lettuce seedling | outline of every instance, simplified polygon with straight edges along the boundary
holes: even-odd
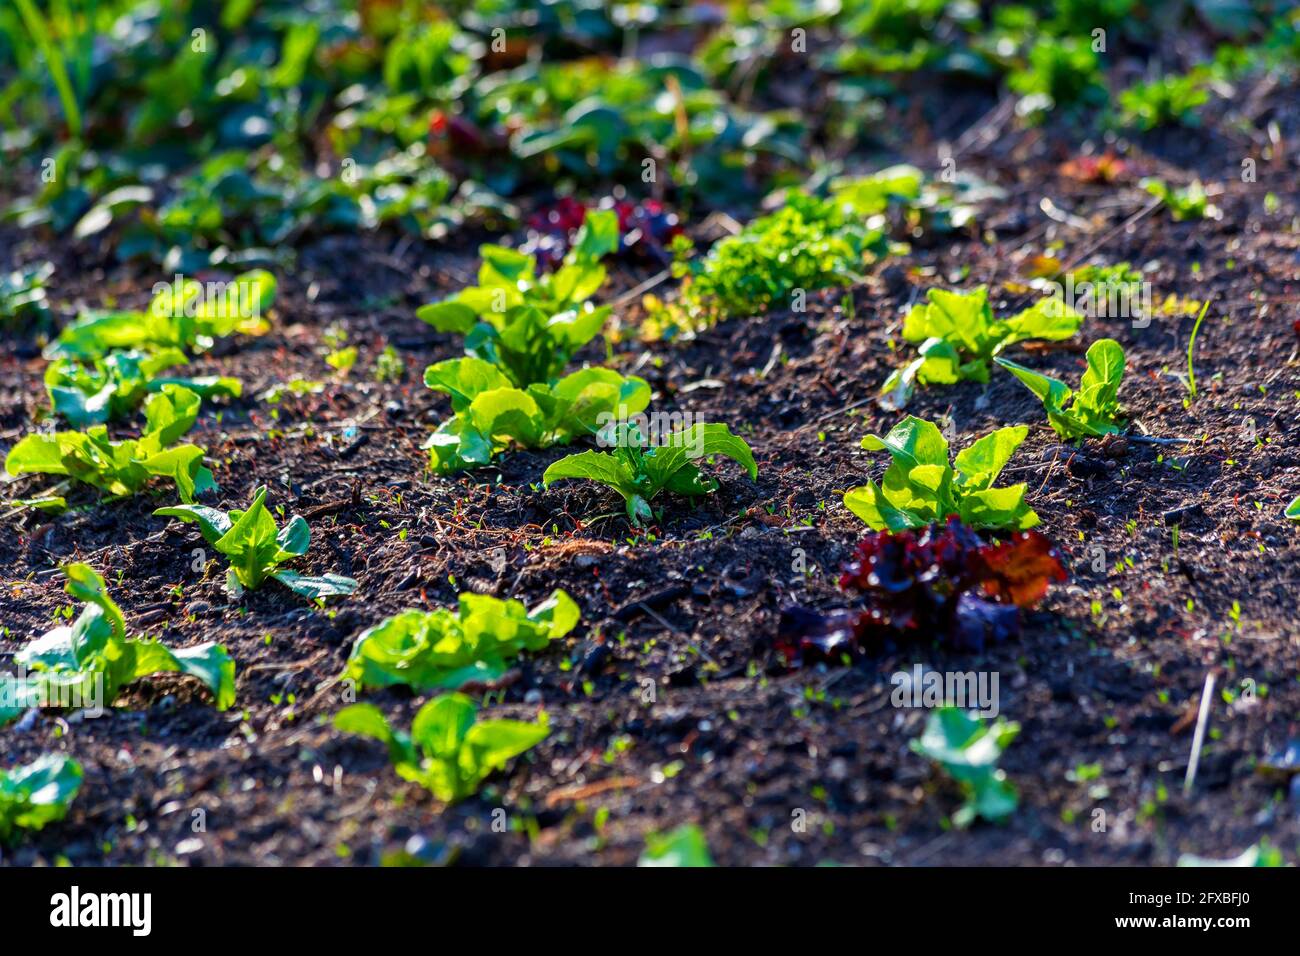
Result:
[[[124,616],[107,591],[103,578],[86,564],[74,563],[64,566],[67,593],[86,603],[73,625],[56,627],[15,654],[14,661],[28,672],[17,680],[0,680],[0,725],[17,717],[28,707],[111,705],[124,687],[133,681],[159,673],[179,673],[197,678],[212,694],[217,708],[225,711],[235,700],[235,663],[223,646],[211,642],[176,650],[152,640],[127,637]]]
[[[1105,103],[1107,94],[1099,58],[1088,40],[1075,36],[1056,37],[1045,36],[1036,40],[1028,51],[1027,61],[1008,75],[1008,87],[1023,97],[1017,111],[1031,117],[1054,108]]]
[[[1210,202],[1210,195],[1200,180],[1195,180],[1186,187],[1177,187],[1158,177],[1146,177],[1139,181],[1139,186],[1153,196],[1162,201],[1169,210],[1173,220],[1180,222],[1188,220],[1217,219],[1221,218],[1222,212],[1217,205]]]
[[[12,475],[31,473],[65,475],[117,497],[138,493],[152,477],[165,477],[174,481],[180,500],[191,503],[196,495],[217,488],[210,470],[201,464],[205,449],[192,444],[173,444],[180,436],[188,432],[198,417],[200,396],[183,386],[168,384],[148,399],[145,407],[146,425],[140,439],[109,440],[105,425],[95,425],[85,430],[29,434],[17,443],[6,456],[5,469]]]
[[[704,476],[692,460],[713,455],[722,455],[740,464],[752,480],[757,477],[757,468],[750,447],[723,424],[697,424],[666,436],[662,445],[646,448],[647,443],[634,424],[617,427],[615,452],[586,451],[563,458],[550,465],[543,475],[543,485],[547,487],[557,480],[585,478],[610,486],[624,499],[629,520],[636,526],[654,517],[649,501],[664,489],[689,497],[705,495],[717,490],[718,481]]]
[[[176,348],[165,348],[158,351],[117,350],[86,365],[71,358],[56,358],[46,369],[44,380],[53,411],[77,428],[120,420],[132,413],[144,400],[148,394],[160,392],[165,385],[177,385],[188,389],[203,398],[214,396],[238,397],[242,392],[242,382],[231,377],[208,376],[183,378],[160,376],[161,371],[189,362],[183,351]]]
[[[1003,319],[995,319],[988,301],[988,287],[980,286],[969,292],[953,292],[934,288],[927,293],[928,302],[916,305],[904,320],[903,339],[920,344],[918,358],[903,368],[894,371],[883,385],[880,405],[891,410],[899,410],[907,405],[916,384],[952,384],[962,381],[988,382],[989,361],[1010,345],[1029,340],[1063,340],[1075,335],[1083,317],[1056,298],[1045,298],[1017,314]]]
[[[1028,432],[1027,426],[1006,427],[990,433],[960,452],[950,466],[948,443],[934,423],[908,415],[883,438],[870,434],[862,440],[862,448],[887,451],[893,459],[879,487],[873,480],[844,494],[845,506],[875,530],[899,531],[940,522],[955,513],[966,526],[977,529],[1025,530],[1039,524],[1039,516],[1023,502],[1026,484],[993,488],[993,483]]]
[[[1011,372],[1042,402],[1050,423],[1060,437],[1067,440],[1088,437],[1099,437],[1120,432],[1123,426],[1117,396],[1125,369],[1125,354],[1121,345],[1113,339],[1102,339],[1093,343],[1086,353],[1087,367],[1081,378],[1079,390],[1075,393],[1063,382],[1002,358],[994,359],[997,363]]]
[[[6,770],[0,769],[0,843],[8,843],[17,830],[38,831],[48,824],[63,819],[80,788],[83,778],[82,766],[75,760],[64,755],[46,754],[27,764]]]
[[[336,714],[333,724],[338,730],[374,738],[386,744],[398,775],[431,791],[436,798],[453,804],[476,793],[485,778],[547,737],[549,729],[545,714],[535,723],[501,719],[478,721],[475,704],[465,695],[454,693],[440,696],[425,704],[415,716],[409,734],[393,728],[377,707],[363,703],[347,706]]]
[[[15,330],[30,331],[49,324],[50,312],[45,284],[54,271],[54,263],[44,262],[0,274],[0,326]]]
[[[648,833],[645,838],[645,848],[638,860],[637,867],[683,867],[706,868],[715,866],[703,832],[697,824],[686,824],[666,833]]]
[[[1164,126],[1180,125],[1195,126],[1198,121],[1195,111],[1208,101],[1207,78],[1203,71],[1194,71],[1183,76],[1172,75],[1160,77],[1150,83],[1138,83],[1120,92],[1118,98],[1120,123],[1147,131]]]
[[[882,211],[896,191],[919,192],[919,182],[889,169],[876,177],[844,183],[837,198],[824,199],[798,191],[788,193],[784,207],[750,223],[739,233],[717,241],[704,256],[694,256],[692,244],[682,236],[674,241],[674,275],[682,279],[678,301],[666,305],[650,297],[650,314],[642,329],[644,337],[656,338],[703,329],[719,321],[758,314],[776,304],[789,303],[794,289],[811,290],[850,283],[889,248],[883,224],[867,226],[867,219]],[[854,204],[864,203],[862,212]]]
[[[65,357],[92,360],[119,349],[148,350],[173,347],[188,351],[210,349],[217,339],[237,333],[262,334],[268,326],[263,316],[275,299],[276,281],[270,273],[255,269],[222,286],[220,292],[210,297],[203,283],[191,279],[167,286],[156,294],[146,311],[93,311],[84,314],[65,328],[45,352],[47,358]]]
[[[1287,507],[1284,513],[1286,517],[1292,520],[1300,521],[1300,496],[1297,496]]]
[[[526,650],[538,651],[572,631],[580,619],[580,609],[563,590],[556,590],[550,598],[529,610],[518,600],[500,600],[483,594],[461,593],[456,612],[442,607],[430,612],[408,609],[362,632],[357,638],[340,679],[350,679],[363,690],[404,684],[419,692],[457,689],[470,682],[493,682],[505,674],[510,661]]]
[[[466,354],[495,366],[516,388],[548,383],[561,373],[576,352],[599,333],[610,313],[609,306],[595,307],[589,300],[603,284],[607,273],[600,258],[619,249],[618,217],[611,209],[589,213],[574,245],[556,272],[537,274],[536,257],[503,246],[487,245],[480,247],[481,263],[478,286],[467,288],[449,299],[417,309],[417,316],[440,331],[464,334]]]
[[[204,539],[229,560],[227,588],[238,595],[243,589],[257,590],[270,576],[296,593],[313,600],[352,593],[359,584],[353,579],[332,573],[319,576],[302,575],[278,566],[306,554],[310,544],[310,530],[305,519],[294,514],[283,529],[278,528],[275,520],[265,506],[267,487],[258,487],[251,505],[247,511],[233,510],[228,513],[215,508],[197,505],[182,505],[157,509],[153,515],[173,517],[196,523]]]
[[[965,802],[952,816],[953,825],[963,829],[979,818],[999,823],[1014,813],[1018,804],[1017,793],[997,764],[1001,754],[1020,732],[1019,724],[998,719],[989,723],[956,707],[945,706],[932,713],[920,738],[910,743],[913,751],[937,763],[958,782],[965,796]]]
[[[502,371],[482,359],[468,357],[436,363],[425,370],[425,385],[450,395],[454,414],[427,441],[432,469],[442,475],[486,464],[511,444],[536,450],[569,443],[579,437],[596,434],[602,422],[639,413],[648,406],[651,394],[649,384],[637,377],[625,377],[611,369],[586,367],[551,384],[534,384],[525,389],[516,388]]]

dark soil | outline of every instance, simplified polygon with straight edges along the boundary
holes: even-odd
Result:
[[[459,289],[476,269],[475,235],[442,247],[385,235],[310,239],[281,279],[271,334],[232,340],[194,367],[243,378],[246,396],[215,415],[209,406],[192,436],[214,459],[222,507],[240,507],[263,482],[277,505],[309,516],[315,538],[300,570],[353,575],[361,590],[323,612],[272,586],[230,603],[218,565],[193,573],[194,527],[151,517],[153,496],[88,506],[58,518],[6,515],[0,525],[0,651],[12,652],[45,630],[67,599],[56,566],[83,559],[104,573],[131,626],[179,647],[217,638],[238,660],[238,704],[220,714],[184,679],[154,679],[131,687],[122,707],[94,721],[46,715],[22,731],[6,730],[6,764],[61,750],[82,761],[87,779],[69,817],[9,853],[19,863],[371,864],[418,834],[466,864],[633,863],[648,832],[698,821],[719,863],[1172,864],[1182,852],[1227,857],[1266,837],[1293,863],[1300,848],[1300,816],[1285,784],[1256,773],[1256,761],[1296,736],[1300,712],[1300,533],[1281,511],[1300,490],[1296,306],[1300,274],[1300,190],[1295,157],[1259,161],[1258,182],[1240,182],[1241,159],[1261,155],[1258,143],[1226,124],[1120,145],[1134,181],[1110,187],[1079,185],[1057,171],[1081,146],[1069,128],[995,128],[958,157],[958,165],[1009,190],[980,216],[984,233],[923,244],[852,289],[809,296],[809,310],[727,322],[684,344],[617,344],[615,365],[648,378],[659,407],[732,424],[756,449],[758,481],[722,464],[720,491],[696,504],[669,500],[660,527],[634,533],[615,495],[587,482],[539,489],[543,468],[565,452],[509,453],[496,466],[452,479],[430,477],[420,443],[449,408],[419,381],[425,364],[459,354],[459,343],[418,322],[414,307]],[[1186,349],[1195,314],[1160,318],[1140,330],[1126,320],[1092,319],[1083,338],[1117,337],[1130,358],[1122,395],[1135,435],[1194,438],[1188,445],[1130,442],[1124,454],[1061,448],[1032,396],[1010,377],[920,392],[909,411],[932,420],[950,413],[961,446],[1000,424],[1033,423],[1010,469],[1069,562],[1072,581],[1054,589],[1016,642],[970,656],[922,648],[839,668],[786,671],[769,649],[783,605],[840,605],[837,570],[865,529],[840,503],[841,493],[884,468],[858,441],[896,421],[870,400],[896,364],[902,310],[934,284],[996,286],[1000,309],[1020,302],[1024,263],[1054,241],[1062,258],[1154,263],[1154,293],[1214,302],[1195,349],[1197,400],[1185,406]],[[585,612],[579,631],[548,651],[525,659],[492,699],[498,716],[551,715],[552,736],[473,798],[447,811],[392,772],[380,745],[336,733],[327,722],[341,700],[336,678],[357,631],[402,608],[448,605],[462,588],[534,602],[564,587]],[[928,715],[891,706],[890,674],[914,666],[999,674],[1002,715],[1023,728],[1001,761],[1022,802],[1007,825],[951,829],[957,791],[908,747]],[[9,230],[0,233],[4,262],[56,261],[51,297],[68,316],[80,305],[145,305],[156,276]],[[36,344],[9,340],[0,360],[0,449],[12,445],[46,405]],[[1149,203],[1135,179],[1148,173],[1224,184],[1222,221],[1174,223],[1163,208],[1118,227]],[[1193,790],[1183,793],[1195,709],[1208,673],[1217,675],[1210,729]],[[362,353],[349,379],[330,378],[321,333],[337,321]],[[917,144],[954,141],[993,104],[961,105],[916,133]],[[1082,366],[1081,346],[1025,351],[1019,359],[1074,382]],[[255,396],[292,377],[330,380],[323,393],[268,405]],[[387,342],[406,360],[405,381],[378,385],[368,371]],[[1294,90],[1276,90],[1265,105],[1284,131],[1300,127]],[[368,696],[404,726],[421,701],[393,690]],[[902,157],[934,170],[934,150],[920,145],[913,156],[858,158],[863,169]],[[614,278],[615,295],[653,272],[639,265]],[[1073,217],[1062,224],[1042,212],[1043,198]],[[8,495],[29,494],[48,482],[24,478]],[[1100,764],[1096,779],[1074,780],[1077,766]],[[509,832],[493,830],[495,809],[505,810]]]

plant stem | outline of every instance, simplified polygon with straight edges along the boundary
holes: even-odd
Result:
[[[1194,349],[1197,335],[1210,305],[1208,298],[1203,305],[1200,313],[1194,325],[1189,341],[1187,353],[1188,363],[1188,387],[1190,399],[1195,400],[1197,393],[1193,365]]]

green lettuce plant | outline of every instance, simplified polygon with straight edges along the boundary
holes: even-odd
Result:
[[[500,719],[479,721],[474,703],[465,695],[453,693],[440,696],[425,704],[415,716],[409,733],[394,729],[376,706],[362,703],[349,706],[336,713],[334,725],[338,730],[373,738],[385,742],[396,771],[401,778],[425,786],[438,800],[454,804],[476,793],[485,778],[547,737],[550,730],[544,713],[537,723]]]
[[[109,595],[103,578],[86,564],[74,563],[64,566],[66,592],[85,603],[73,625],[55,627],[14,655],[14,661],[27,672],[16,678],[0,678],[0,725],[13,719],[30,707],[111,705],[128,683],[160,673],[178,673],[197,678],[212,694],[217,709],[225,710],[235,701],[235,663],[223,646],[209,642],[182,649],[171,649],[157,641],[128,637],[123,613]]]
[[[1287,507],[1284,512],[1286,517],[1292,520],[1300,521],[1300,496],[1297,496]]]
[[[543,476],[544,487],[563,479],[589,479],[613,488],[624,499],[629,520],[638,525],[654,516],[649,502],[663,490],[690,497],[707,495],[718,488],[717,480],[703,476],[694,460],[714,455],[730,458],[742,466],[753,481],[757,476],[757,467],[750,447],[724,424],[697,424],[665,436],[662,444],[650,448],[635,425],[623,425],[616,430],[614,452],[586,451],[560,459],[548,467]]]
[[[27,764],[0,771],[0,843],[9,843],[18,830],[38,831],[48,824],[64,819],[83,781],[83,769],[76,760],[64,755],[46,754]]]
[[[246,511],[233,510],[228,513],[215,508],[197,505],[182,505],[157,509],[154,514],[196,523],[204,539],[228,559],[227,586],[233,593],[259,588],[269,576],[298,594],[313,600],[352,593],[359,584],[354,579],[331,573],[319,576],[302,575],[279,566],[307,554],[310,543],[310,530],[305,519],[294,514],[282,530],[265,506],[267,488],[263,486],[256,490],[253,502]]]
[[[1119,93],[1118,99],[1120,123],[1147,131],[1163,126],[1181,125],[1194,126],[1197,121],[1196,110],[1208,101],[1207,83],[1208,78],[1203,71],[1194,71],[1185,75],[1167,75],[1147,83],[1138,83]]]
[[[548,599],[529,610],[518,600],[501,600],[485,595],[461,593],[456,611],[442,608],[427,612],[409,608],[362,632],[357,638],[340,679],[351,679],[362,690],[403,684],[419,692],[457,689],[469,682],[493,682],[505,674],[511,661],[525,651],[538,651],[572,631],[580,619],[580,609],[563,590],[556,590]]]
[[[139,439],[109,440],[105,425],[95,425],[85,430],[30,434],[21,439],[7,454],[4,467],[12,475],[35,473],[61,475],[95,487],[113,496],[128,496],[139,492],[154,476],[172,479],[182,502],[190,502],[197,495],[216,488],[211,471],[202,465],[204,449],[192,444],[174,444],[196,421],[200,404],[199,395],[183,386],[166,384],[145,403],[146,425]]]
[[[600,259],[619,248],[618,218],[612,210],[590,211],[560,269],[538,275],[536,257],[497,245],[482,245],[478,286],[466,288],[448,300],[423,306],[417,312],[418,317],[441,331],[465,334],[465,353],[493,365],[517,388],[549,383],[560,374],[576,352],[599,333],[610,313],[609,306],[596,307],[589,300],[605,282],[606,271]]]
[[[121,420],[138,408],[148,395],[159,392],[168,384],[186,388],[203,398],[218,396],[238,397],[242,392],[242,383],[235,378],[217,376],[171,377],[159,375],[165,370],[189,362],[181,349],[170,347],[153,352],[134,350],[115,350],[103,358],[84,363],[68,358],[57,358],[48,365],[44,378],[53,411],[62,416],[75,428]]]
[[[0,274],[0,327],[28,331],[47,325],[50,319],[50,311],[45,283],[53,273],[55,267],[49,262],[43,262]]]
[[[454,413],[427,441],[431,467],[437,473],[446,474],[486,464],[511,444],[532,450],[568,444],[578,437],[595,434],[604,419],[640,413],[648,405],[651,393],[648,383],[637,377],[627,377],[607,368],[585,368],[549,384],[530,384],[525,390],[514,386],[504,372],[480,358],[468,357],[436,363],[425,370],[425,385],[450,396]]]
[[[948,443],[934,423],[908,415],[883,438],[870,434],[862,440],[862,448],[887,451],[893,459],[879,486],[872,480],[845,493],[844,505],[873,529],[895,531],[923,527],[957,514],[965,525],[976,529],[1025,530],[1040,523],[1037,514],[1024,503],[1025,483],[996,488],[992,485],[1029,430],[1023,425],[999,429],[981,438],[957,454],[950,466]]]
[[[1002,358],[994,360],[1013,374],[1042,401],[1050,423],[1060,437],[1068,440],[1086,437],[1099,437],[1120,432],[1123,426],[1117,394],[1122,382],[1125,368],[1125,354],[1121,345],[1113,339],[1102,339],[1093,343],[1086,353],[1087,367],[1082,376],[1078,392],[1074,392],[1063,382]]]
[[[726,319],[756,315],[778,303],[789,302],[795,288],[808,291],[850,283],[890,247],[880,215],[894,198],[914,199],[921,192],[920,172],[911,167],[896,167],[873,176],[841,183],[832,198],[822,198],[800,191],[790,191],[781,209],[748,223],[740,233],[720,239],[702,256],[694,256],[689,240],[679,239],[674,245],[673,274],[682,280],[678,300],[666,305],[650,297],[650,313],[641,332],[649,339],[696,331]]]
[[[204,284],[192,279],[170,284],[159,290],[145,311],[90,311],[65,328],[46,350],[46,358],[65,357],[92,360],[119,349],[152,350],[173,347],[190,352],[212,348],[216,340],[236,333],[259,334],[268,327],[263,316],[275,299],[276,282],[271,273],[255,270],[236,277],[211,296]]]
[[[894,371],[883,384],[880,405],[891,410],[901,410],[908,402],[916,385],[953,384],[962,381],[988,382],[990,361],[1010,345],[1029,340],[1063,340],[1072,337],[1080,327],[1083,317],[1056,298],[1045,298],[1013,316],[996,320],[989,303],[987,286],[980,286],[968,292],[954,292],[932,288],[927,295],[927,302],[915,306],[904,320],[903,337],[907,342],[920,343],[919,356],[905,367]]]
[[[953,814],[952,821],[959,828],[965,828],[978,818],[1000,823],[1014,813],[1018,804],[1017,793],[997,764],[1002,753],[1019,733],[1019,724],[1002,720],[985,721],[956,707],[942,707],[932,713],[920,738],[911,742],[913,751],[937,763],[958,782],[965,796],[965,803]]]
[[[1158,177],[1146,177],[1139,181],[1139,186],[1153,196],[1162,201],[1168,209],[1173,220],[1179,222],[1190,220],[1217,219],[1221,218],[1222,212],[1219,207],[1210,201],[1210,194],[1199,179],[1195,180],[1186,187],[1175,186]]]

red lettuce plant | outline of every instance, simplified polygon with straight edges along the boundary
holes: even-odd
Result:
[[[657,200],[647,199],[636,202],[627,200],[605,201],[600,207],[612,208],[618,217],[620,241],[619,252],[657,255],[667,262],[666,244],[683,231],[678,217]],[[546,269],[555,268],[561,262],[586,218],[589,207],[571,197],[565,197],[541,208],[528,220],[528,237],[522,251],[536,256],[540,266]]]
[[[917,530],[869,533],[859,544],[838,582],[844,592],[860,599],[860,606],[823,613],[795,606],[783,610],[776,645],[788,665],[811,660],[837,660],[846,654],[875,653],[893,645],[937,641],[950,650],[976,651],[1019,634],[1020,609],[1032,607],[1042,599],[1052,581],[1065,581],[1066,571],[1051,541],[1035,530],[1014,533],[1005,541],[988,543],[952,515],[946,523]]]

